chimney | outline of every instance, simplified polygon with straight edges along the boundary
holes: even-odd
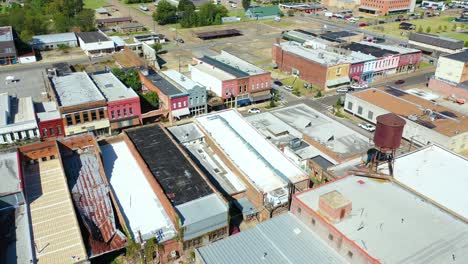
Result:
[[[335,223],[340,221],[351,213],[352,209],[352,202],[341,194],[341,193],[335,190],[324,194],[320,196],[319,201],[319,213],[330,221]]]

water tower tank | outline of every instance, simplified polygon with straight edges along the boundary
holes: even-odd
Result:
[[[401,118],[397,115],[392,113],[381,115],[377,117],[377,124],[374,136],[374,142],[376,146],[381,149],[397,149],[400,145],[402,137],[404,127],[406,123],[404,119]]]

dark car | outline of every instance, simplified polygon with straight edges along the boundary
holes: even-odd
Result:
[[[283,83],[281,81],[277,80],[276,79],[273,83],[278,86],[283,86]]]
[[[359,27],[364,27],[368,25],[365,23],[361,23],[360,22]]]
[[[400,85],[406,82],[403,80],[398,80],[394,83],[397,85]]]

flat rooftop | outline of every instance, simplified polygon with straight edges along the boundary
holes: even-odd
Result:
[[[14,131],[33,129],[37,128],[34,105],[31,97],[27,97],[21,98],[10,96],[7,94],[0,94],[0,133],[8,133]],[[7,106],[5,104],[8,102]]]
[[[223,30],[220,30],[204,32],[196,33],[197,37],[204,40],[208,39],[217,38],[229,37],[233,36],[237,36],[242,35],[241,32],[236,29],[227,29]]]
[[[139,241],[139,232],[145,241],[155,237],[159,243],[169,240],[175,237],[176,233],[175,229],[161,203],[129,149],[125,142],[118,142],[101,146],[101,151],[106,175],[116,198],[119,207],[124,216],[125,222],[135,241]]]
[[[57,98],[58,105],[63,107],[72,106],[94,102],[106,99],[104,97],[86,72],[74,72],[68,75],[55,77],[52,78],[53,87],[55,91]]]
[[[207,175],[211,177],[210,181],[216,186],[218,190],[222,190],[228,194],[231,195],[242,192],[246,190],[245,186],[237,176],[221,159],[205,141],[204,143],[204,135],[194,123],[190,123],[182,125],[168,128],[169,131],[176,137],[177,141],[183,144],[187,150],[191,153],[191,157],[195,159],[204,169]]]
[[[229,237],[200,248],[196,249],[196,253],[202,264],[235,264],[242,263],[259,264],[268,263],[273,264],[296,263],[325,263],[329,264],[348,263],[331,247],[303,223],[295,216],[289,212],[270,219],[251,228]]]
[[[138,96],[135,91],[131,88],[125,86],[113,73],[109,72],[103,72],[99,73],[95,73],[90,75],[92,79],[108,101],[115,101],[132,98],[137,98]]]
[[[342,160],[344,160],[364,153],[372,146],[368,138],[338,122],[319,112],[304,104],[300,104],[271,112],[274,116],[295,129],[301,133],[319,144],[325,149],[334,153]]]
[[[0,192],[0,196],[21,191],[18,167],[19,163],[17,151],[8,152],[0,153],[0,171],[1,179]]]
[[[23,164],[25,186],[27,201],[31,214],[31,222],[33,238],[36,251],[35,255],[40,262],[47,263],[73,263],[87,259],[87,254],[83,242],[79,225],[77,219],[65,176],[62,166],[59,159],[56,159],[34,164]]]
[[[464,51],[457,53],[444,56],[446,58],[450,59],[455,60],[466,63],[468,62],[468,50],[464,50]]]
[[[375,46],[367,45],[367,42],[360,42],[358,43],[354,42],[341,47],[345,49],[363,53],[368,54],[374,56],[378,58],[386,56],[399,54],[399,52]]]
[[[196,69],[200,71],[210,75],[215,78],[222,81],[227,80],[235,79],[237,77],[218,68],[214,68],[204,63],[201,64],[199,64],[192,66],[191,67]]]
[[[335,32],[328,32],[320,34],[319,36],[324,39],[332,41],[338,41],[342,38],[344,38],[358,35],[359,34],[355,32],[345,31],[337,31]]]
[[[228,225],[228,206],[214,193],[209,195],[208,195],[186,203],[175,206],[176,210],[180,216],[181,223],[184,228],[184,240],[187,241],[201,236],[212,231],[216,230]]]
[[[351,56],[347,56],[336,53],[323,49],[314,49],[306,48],[296,43],[292,42],[283,42],[279,44],[273,44],[280,47],[284,51],[291,53],[313,62],[327,66],[332,66],[341,64],[352,63],[356,62],[361,61],[361,58],[355,58]]]
[[[126,130],[128,136],[133,143],[155,178],[159,183],[165,193],[175,206],[186,203],[213,193],[213,191],[205,180],[186,158],[186,157],[160,126],[154,125],[146,126],[136,129]]]
[[[199,83],[194,81],[181,73],[175,70],[167,70],[162,73],[172,81],[176,83],[187,91],[197,87],[204,87],[203,85]]]
[[[95,32],[84,32],[76,33],[77,37],[79,37],[83,42],[88,44],[91,43],[101,42],[106,41],[110,41],[110,39],[104,34],[98,31],[93,31]]]
[[[145,76],[148,80],[152,82],[160,91],[166,95],[171,96],[179,95],[181,94],[185,94],[186,92],[180,89],[161,75],[155,72],[153,72],[146,76]]]
[[[410,48],[398,46],[388,45],[375,43],[362,41],[361,44],[379,48],[383,49],[397,52],[400,54],[421,53],[421,50]]]
[[[417,264],[436,263],[463,263],[468,257],[468,225],[464,222],[440,209],[436,206],[418,196],[391,182],[355,176],[347,176],[331,183],[323,185],[297,195],[296,198],[313,210],[317,212],[319,208],[318,204],[320,196],[332,191],[337,191],[352,202],[352,210],[351,214],[333,225],[343,234],[372,256],[383,263],[413,263]]]
[[[295,183],[308,179],[307,175],[298,167],[286,158],[274,145],[269,142],[254,128],[235,110],[228,110],[202,116],[195,118],[201,127],[210,136],[231,160],[250,180],[259,190],[266,193],[285,186],[288,181]]]
[[[56,103],[53,101],[49,101],[51,102],[47,102],[37,103],[35,104],[36,112],[37,117],[39,122],[41,122],[56,119],[60,119],[61,117],[60,112],[58,111]]]
[[[386,87],[382,87],[378,88],[373,88],[353,93],[352,96],[356,97],[369,103],[377,106],[388,111],[408,119],[409,115],[418,115],[418,119],[417,123],[425,127],[449,137],[451,137],[468,131],[468,118],[464,115],[442,106],[432,103],[432,102],[398,89]],[[437,113],[437,118],[433,121],[423,113],[423,109],[429,109]]]
[[[222,63],[238,69],[242,71],[251,76],[254,75],[266,73],[266,71],[259,67],[227,52],[223,50],[222,50],[220,54],[215,56],[210,57]]]
[[[14,71],[10,70],[8,71],[0,72],[0,93],[7,93],[14,96],[21,98],[28,97],[32,97],[35,102],[44,101],[46,98],[46,86],[47,80],[44,76],[44,69],[42,66],[41,68],[23,69],[19,69],[15,68]],[[10,82],[5,82],[5,79],[9,76],[13,76],[20,81],[12,83]]]
[[[63,33],[53,34],[39,35],[33,36],[31,43],[33,45],[37,45],[44,44],[61,42],[72,41],[77,41],[77,38],[74,32],[71,33]]]
[[[455,50],[459,49],[463,49],[464,44],[464,40],[458,40],[440,36],[439,35],[420,33],[413,33],[409,35],[409,41],[413,41],[431,45],[450,49]]]
[[[0,42],[13,41],[13,31],[11,26],[2,26],[4,27],[0,27]]]
[[[319,37],[311,35],[309,32],[309,34],[305,33],[302,31],[294,30],[290,30],[292,31],[288,31],[283,34],[283,38],[285,38],[302,43],[309,41],[315,42],[319,42],[328,45],[333,45],[333,43],[327,40],[319,38]]]
[[[468,223],[468,196],[465,194],[468,189],[468,159],[436,145],[431,145],[419,149],[411,153],[399,157],[395,159],[394,172],[394,177],[397,181],[457,214],[465,218]],[[388,166],[381,166],[384,172],[388,173]]]

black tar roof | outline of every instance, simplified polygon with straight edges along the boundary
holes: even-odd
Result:
[[[125,131],[142,157],[155,178],[159,183],[167,196],[175,206],[206,196],[214,192],[190,163],[160,126],[151,125],[131,130]]]
[[[186,93],[180,90],[174,85],[164,78],[159,74],[155,72],[153,72],[148,75],[145,77],[149,80],[163,93],[166,95],[171,96],[182,94]]]
[[[409,36],[409,40],[426,44],[439,47],[450,49],[452,50],[463,49],[464,45],[464,41],[452,39],[444,37],[441,37],[437,35],[428,34],[420,33],[414,33]]]
[[[357,35],[357,34],[353,32],[343,31],[340,31],[336,32],[329,32],[321,34],[320,35],[321,38],[332,41],[339,42],[340,42],[340,38],[348,37]]]
[[[226,64],[222,62],[217,60],[210,57],[204,56],[205,57],[198,59],[204,62],[222,70],[230,74],[235,76],[237,78],[249,77],[249,74],[234,67]]]
[[[86,43],[93,43],[101,41],[109,41],[110,39],[105,35],[97,31],[93,32],[86,32],[76,33],[76,35],[80,38]]]
[[[464,50],[464,51],[457,53],[445,56],[447,58],[448,58],[462,62],[468,62],[468,50]]]
[[[398,54],[398,52],[389,50],[382,49],[377,47],[366,45],[359,43],[352,43],[342,47],[342,48],[366,54],[369,54],[376,57],[382,57],[389,54]]]

